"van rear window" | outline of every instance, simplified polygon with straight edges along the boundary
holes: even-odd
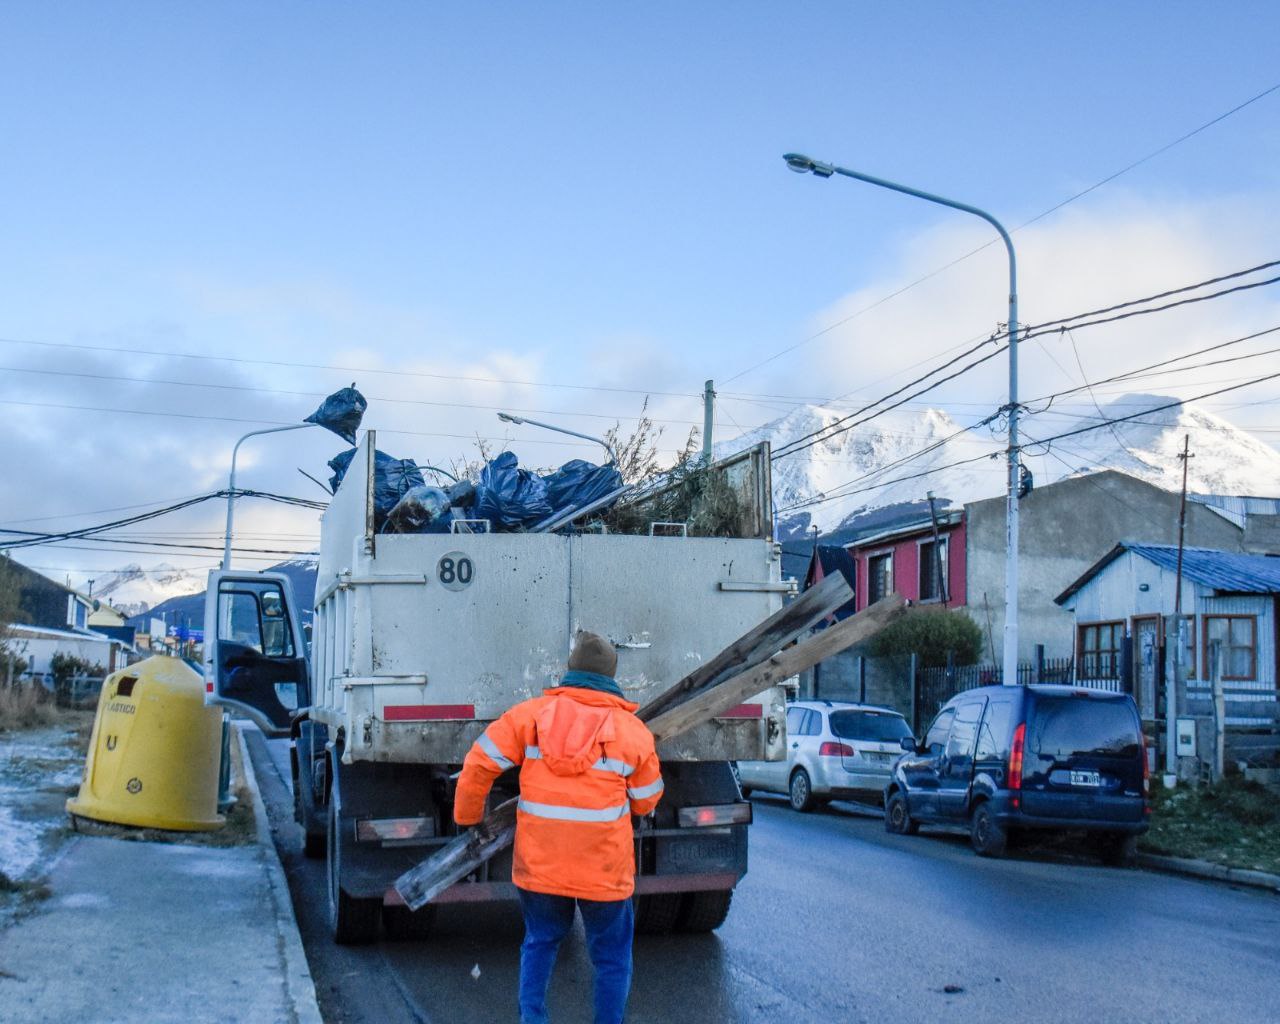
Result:
[[[1063,698],[1037,698],[1034,722],[1029,745],[1043,756],[1062,761],[1079,754],[1097,754],[1117,756],[1136,756],[1141,748],[1141,738],[1137,718],[1128,701],[1062,697]]]
[[[893,714],[851,710],[843,710],[830,713],[830,725],[834,735],[846,739],[892,743],[911,735],[911,731],[901,716]]]

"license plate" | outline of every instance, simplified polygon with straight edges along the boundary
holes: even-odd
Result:
[[[1072,786],[1098,787],[1102,784],[1099,772],[1095,771],[1080,771],[1072,770],[1070,773],[1070,782]]]

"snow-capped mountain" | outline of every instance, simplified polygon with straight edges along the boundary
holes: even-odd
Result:
[[[98,572],[93,575],[93,596],[111,605],[128,616],[140,614],[170,598],[202,592],[205,585],[205,573],[195,573],[164,563],[145,570],[136,563],[108,572]],[[87,584],[81,588],[87,590]]]
[[[942,410],[911,411],[898,409],[773,462],[774,501],[781,536],[794,535],[815,525],[825,534],[859,511],[921,500],[932,490],[942,504],[954,505],[1004,494],[1003,425],[981,426],[956,436],[963,426]],[[1039,486],[1076,474],[1116,469],[1173,491],[1181,486],[1181,452],[1184,436],[1190,434],[1193,457],[1187,481],[1192,492],[1239,495],[1280,495],[1280,452],[1218,416],[1194,405],[1182,405],[1045,444],[1035,442],[1099,423],[1100,417],[1028,416],[1023,419],[1023,460]],[[716,446],[717,455],[726,455],[767,439],[777,452],[788,442],[833,424],[848,413],[821,406],[805,405],[762,427]],[[1172,402],[1172,396],[1128,394],[1102,408],[1106,418],[1128,415]]]

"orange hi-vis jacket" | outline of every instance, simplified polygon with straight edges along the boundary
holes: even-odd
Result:
[[[454,817],[459,825],[473,825],[482,819],[486,797],[495,779],[505,770],[520,765],[520,786],[513,863],[513,882],[523,890],[600,901],[628,899],[634,891],[635,858],[631,816],[649,814],[660,800],[663,787],[653,736],[634,713],[638,706],[618,696],[580,687],[562,686],[546,690],[543,696],[517,704],[489,726],[468,752],[456,787]]]

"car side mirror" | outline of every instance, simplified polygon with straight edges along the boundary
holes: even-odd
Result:
[[[909,736],[900,738],[900,746],[903,751],[910,753],[915,753],[917,750],[917,746],[914,737]]]

